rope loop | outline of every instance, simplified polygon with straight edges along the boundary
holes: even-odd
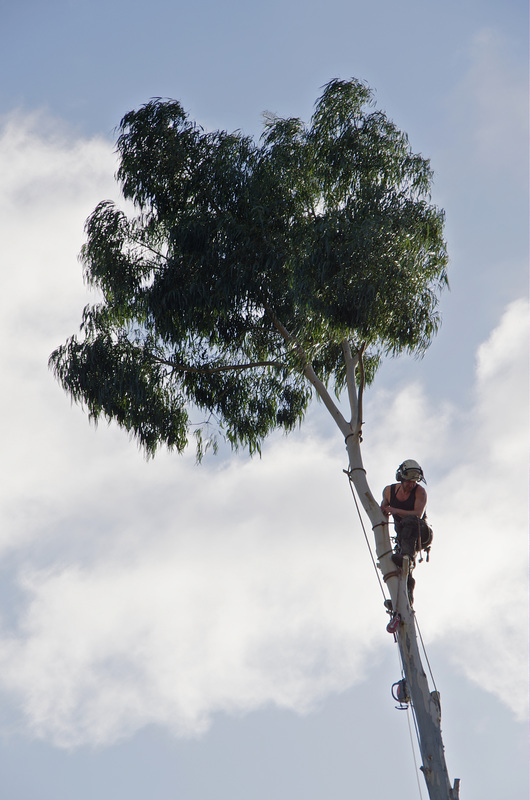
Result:
[[[348,470],[343,470],[344,474],[346,474],[350,480],[351,482],[352,478],[352,473],[355,471],[361,471],[365,473],[366,475],[366,470],[362,467],[354,467],[356,468],[351,468]]]
[[[348,434],[345,438],[345,443],[347,446],[348,439],[353,436],[358,436],[360,442],[362,442],[363,441],[362,432],[361,430],[353,432],[352,432]]]

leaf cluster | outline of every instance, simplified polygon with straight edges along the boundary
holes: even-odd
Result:
[[[80,334],[52,353],[51,364],[62,384],[75,400],[86,405],[92,418],[114,419],[136,437],[150,455],[162,444],[183,450],[198,415],[198,442],[218,431],[235,448],[242,446],[257,452],[264,437],[277,427],[288,431],[302,421],[312,394],[304,372],[310,362],[324,383],[338,392],[346,382],[341,343],[346,338],[353,348],[364,350],[367,376],[372,376],[382,354],[423,353],[436,331],[438,295],[447,282],[442,212],[430,203],[431,168],[427,160],[411,151],[407,138],[383,113],[374,109],[371,91],[359,81],[333,81],[324,88],[310,123],[268,115],[261,139],[257,142],[239,132],[205,131],[189,119],[179,102],[156,99],[122,118],[117,142],[120,164],[117,175],[124,197],[134,203],[138,213],[131,219],[110,202],[100,203],[86,223],[86,240],[81,256],[86,280],[102,292],[102,302],[85,309]]]

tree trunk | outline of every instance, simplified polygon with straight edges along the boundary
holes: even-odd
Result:
[[[404,559],[403,568],[400,575],[391,558],[392,550],[387,519],[369,489],[361,457],[359,435],[352,431],[346,438],[350,469],[349,473],[360,501],[372,524],[374,533],[378,566],[388,587],[394,611],[399,614],[400,620],[396,633],[406,681],[418,727],[423,772],[427,786],[430,800],[459,800],[459,780],[451,787],[445,760],[440,724],[441,715],[439,694],[429,691],[427,677],[423,668],[417,642],[414,616],[409,603],[407,589],[408,559]]]
[[[388,587],[394,610],[400,619],[396,632],[404,672],[419,733],[422,767],[430,800],[459,800],[459,780],[451,787],[445,760],[440,723],[441,715],[439,694],[430,691],[417,644],[414,615],[410,606],[407,591],[408,559],[404,559],[403,569],[399,571],[391,559],[392,551],[388,520],[369,488],[362,460],[360,447],[362,426],[362,400],[364,384],[363,359],[364,345],[353,354],[346,339],[342,343],[345,363],[351,418],[348,423],[307,359],[303,350],[275,317],[274,324],[289,344],[294,346],[301,359],[305,376],[315,388],[344,437],[349,459],[349,475],[361,503],[371,522],[374,534],[378,566]],[[359,386],[356,382],[357,370],[359,375]]]

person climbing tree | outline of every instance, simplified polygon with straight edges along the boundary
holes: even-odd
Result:
[[[432,530],[427,522],[426,515],[427,494],[425,489],[418,483],[425,480],[422,468],[416,461],[409,459],[400,464],[396,472],[396,479],[399,483],[386,486],[383,492],[382,511],[388,516],[393,516],[396,535],[396,545],[392,560],[400,569],[403,564],[403,557],[408,556],[410,560],[407,585],[410,602],[412,605],[415,582],[411,572],[415,565],[414,558],[417,552],[428,547],[432,540]]]

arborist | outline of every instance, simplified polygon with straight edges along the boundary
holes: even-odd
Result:
[[[394,553],[391,560],[401,569],[403,563],[403,556],[409,556],[409,574],[407,580],[409,599],[412,606],[415,581],[411,574],[415,564],[414,556],[423,549],[428,549],[432,539],[432,530],[427,522],[426,515],[427,494],[425,489],[418,484],[425,481],[422,468],[416,461],[409,459],[400,464],[396,472],[396,479],[399,483],[386,486],[383,492],[382,510],[385,515],[393,517],[396,535]]]

